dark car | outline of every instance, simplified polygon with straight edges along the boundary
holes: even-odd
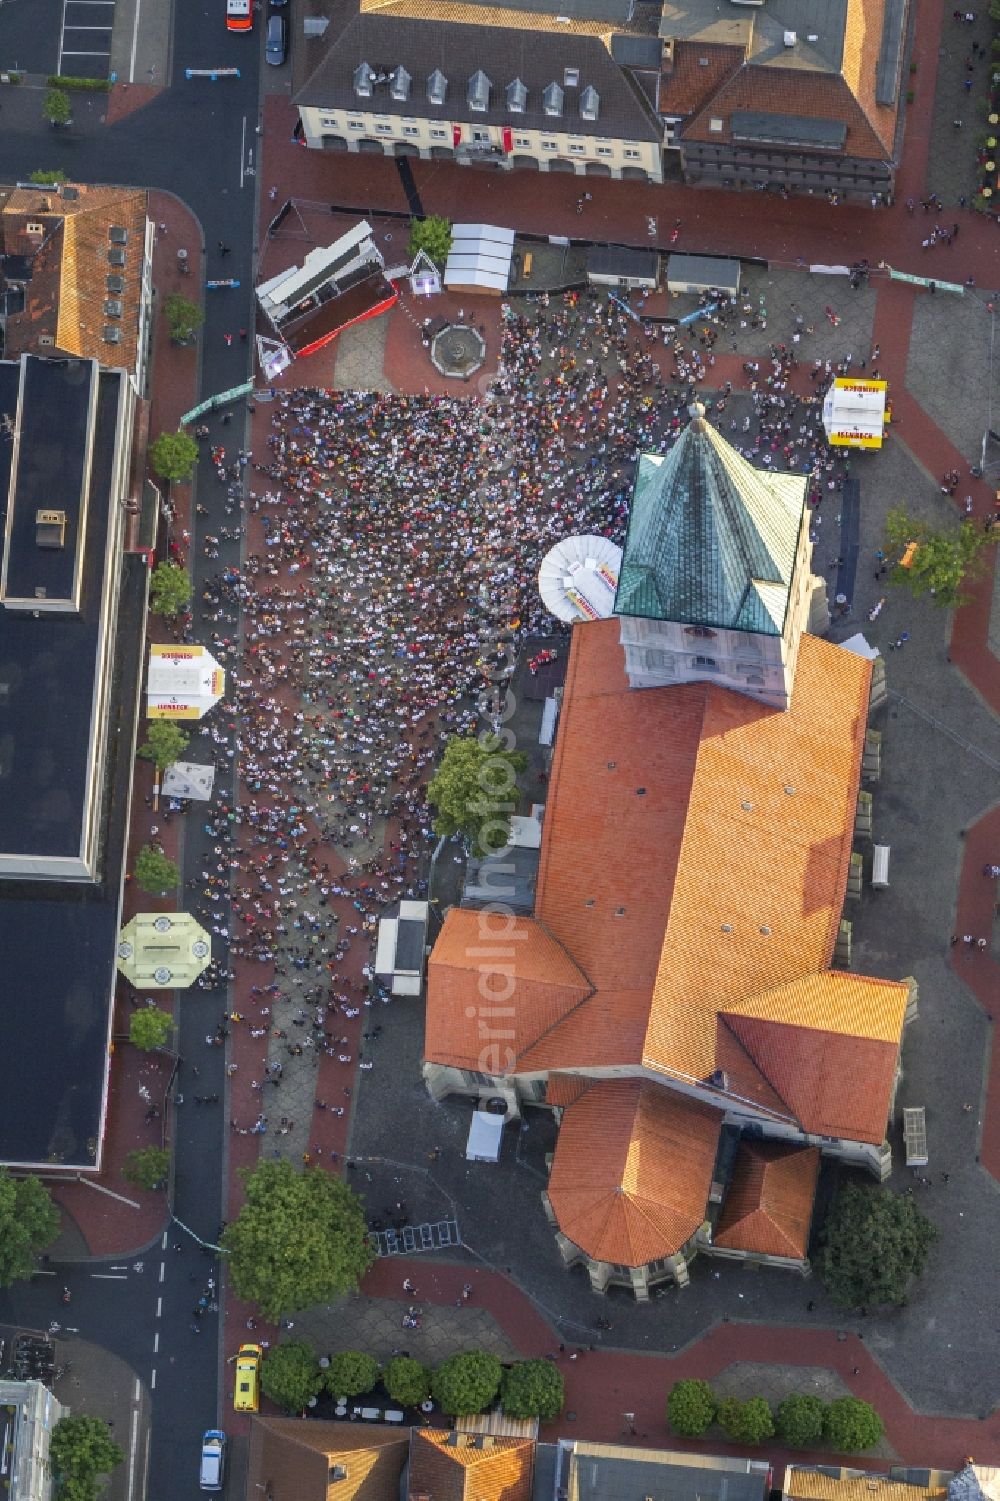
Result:
[[[267,63],[275,66],[283,64],[286,58],[287,44],[287,25],[284,15],[271,15],[268,20],[265,51],[265,58]]]

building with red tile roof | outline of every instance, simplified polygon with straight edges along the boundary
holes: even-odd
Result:
[[[408,1480],[408,1501],[506,1501],[531,1501],[535,1445],[532,1439],[456,1429],[450,1430],[432,1429],[412,1430]]]
[[[712,1220],[722,1218],[720,1251],[804,1268],[819,1149],[885,1177],[891,1167],[886,1131],[897,1082],[902,1028],[914,1005],[915,985],[836,969],[858,805],[872,674],[870,662],[804,631],[813,584],[796,505],[747,478],[717,433],[707,442],[698,412],[671,454],[667,482],[639,499],[668,513],[630,526],[618,582],[620,616],[575,627],[550,775],[533,915],[509,916],[498,905],[449,911],[429,962],[424,1074],[433,1094],[506,1095],[512,1114],[524,1103],[546,1104],[563,1119],[545,1202],[566,1261],[584,1260],[596,1288],[618,1282],[644,1297],[655,1280],[687,1280],[686,1261],[696,1249],[713,1250]],[[773,649],[789,690],[763,702],[756,672],[744,683],[731,638]],[[743,1135],[788,1144],[772,1155],[739,1154]],[[645,640],[655,653],[654,687],[633,661]],[[686,634],[701,609],[713,622],[713,643]],[[759,578],[773,557],[782,560],[773,584]]]

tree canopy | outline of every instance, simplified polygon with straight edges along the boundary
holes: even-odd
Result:
[[[325,1372],[325,1381],[328,1392],[335,1397],[343,1396],[350,1397],[362,1395],[371,1391],[379,1380],[381,1369],[378,1361],[368,1353],[356,1350],[345,1350],[331,1356],[329,1365]]]
[[[431,1374],[428,1368],[420,1362],[407,1356],[398,1356],[388,1361],[383,1374],[383,1383],[390,1398],[403,1407],[416,1407],[429,1397],[431,1388]]]
[[[168,1149],[152,1146],[133,1150],[127,1154],[122,1167],[122,1176],[128,1181],[143,1189],[150,1190],[165,1187],[169,1172],[170,1155]]]
[[[825,1405],[821,1399],[811,1394],[792,1394],[782,1400],[777,1409],[776,1420],[777,1434],[782,1441],[792,1447],[814,1448],[822,1441]]]
[[[892,1304],[904,1303],[911,1280],[922,1272],[929,1248],[938,1235],[935,1227],[919,1208],[912,1195],[898,1194],[886,1188],[870,1188],[851,1183],[841,1188],[835,1197],[821,1235],[822,1244],[816,1265],[831,1298],[842,1307]]]
[[[288,1341],[267,1352],[261,1371],[261,1387],[265,1395],[279,1406],[290,1412],[301,1412],[313,1397],[318,1395],[322,1385],[322,1374],[315,1350],[304,1341]]]
[[[477,853],[504,848],[510,837],[510,819],[517,806],[517,775],[527,767],[525,754],[487,746],[477,737],[454,736],[448,742],[441,763],[427,788],[427,801],[436,809],[435,832],[444,838],[460,833]]]
[[[554,1420],[562,1410],[564,1402],[564,1381],[562,1372],[552,1361],[539,1358],[516,1362],[504,1371],[500,1390],[502,1410],[510,1417],[526,1419],[536,1417],[546,1422]]]
[[[36,1269],[36,1258],[59,1234],[60,1216],[48,1189],[39,1178],[33,1176],[13,1178],[7,1168],[0,1168],[0,1286],[8,1286],[17,1280],[30,1278]]]
[[[362,1201],[342,1180],[320,1169],[294,1170],[289,1162],[271,1160],[243,1172],[246,1198],[238,1218],[226,1227],[221,1243],[229,1254],[233,1286],[239,1296],[257,1305],[271,1319],[354,1290],[372,1259]]]
[[[129,1039],[132,1044],[143,1051],[153,1051],[164,1046],[173,1034],[174,1020],[170,1013],[156,1006],[145,1006],[133,1012],[130,1018]]]
[[[486,1352],[475,1351],[452,1355],[441,1363],[433,1372],[432,1387],[434,1398],[444,1413],[449,1416],[462,1416],[482,1412],[495,1398],[501,1383],[502,1367],[498,1357]]]
[[[154,720],[149,723],[146,742],[138,749],[138,756],[153,761],[158,771],[162,771],[179,759],[189,742],[189,737],[186,731],[172,720]]]
[[[981,572],[986,560],[983,550],[991,544],[992,537],[979,525],[963,520],[936,528],[926,521],[910,514],[902,506],[889,510],[885,526],[886,547],[890,554],[908,558],[906,564],[897,561],[890,575],[890,583],[906,588],[916,599],[928,595],[940,607],[954,607],[964,602],[963,583],[974,578]],[[909,550],[909,543],[916,543],[915,549]]]
[[[176,564],[162,561],[153,571],[150,581],[150,607],[154,613],[169,617],[173,617],[181,613],[187,606],[191,598],[192,588],[190,577],[185,569]]]
[[[148,843],[139,850],[135,862],[134,875],[137,886],[147,894],[160,895],[176,887],[179,883],[180,875],[177,865],[160,850]]]
[[[68,180],[66,172],[61,169],[37,169],[30,174],[29,181],[39,185],[60,185]]]
[[[80,1415],[61,1418],[52,1431],[49,1454],[57,1501],[94,1501],[100,1492],[99,1477],[106,1475],[125,1459],[124,1450],[111,1438],[106,1422],[96,1417]]]
[[[694,1438],[702,1436],[711,1425],[715,1418],[717,1406],[715,1395],[707,1382],[696,1379],[685,1379],[675,1383],[668,1395],[667,1404],[667,1422],[673,1432],[679,1436]]]
[[[149,447],[148,454],[150,463],[156,475],[169,482],[183,482],[190,479],[199,458],[198,442],[182,429],[175,432],[162,432]]]
[[[204,321],[204,312],[200,306],[179,293],[173,293],[165,299],[163,306],[171,339],[178,343],[186,342],[201,326]]]
[[[829,1402],[824,1417],[824,1434],[828,1442],[837,1452],[848,1453],[870,1448],[876,1444],[883,1435],[884,1426],[878,1413],[870,1404],[851,1396],[844,1396]]]
[[[743,1401],[735,1397],[725,1397],[718,1405],[717,1420],[732,1442],[747,1445],[756,1445],[775,1434],[775,1424],[769,1403],[763,1396],[755,1396]]]
[[[42,104],[42,111],[45,118],[54,126],[66,125],[70,123],[72,115],[71,103],[68,94],[62,88],[50,87],[44,96]]]
[[[419,219],[411,219],[409,246],[409,255],[412,260],[421,249],[438,267],[443,267],[447,259],[452,243],[452,229],[450,221],[443,217],[432,215]]]

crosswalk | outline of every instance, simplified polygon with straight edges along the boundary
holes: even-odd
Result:
[[[444,1220],[387,1230],[369,1232],[368,1240],[377,1256],[382,1257],[432,1251],[461,1245],[461,1234],[456,1220]]]

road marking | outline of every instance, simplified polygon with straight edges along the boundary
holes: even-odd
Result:
[[[162,1285],[165,1279],[165,1263],[161,1260],[159,1271],[159,1281]]]
[[[162,1316],[162,1295],[157,1300],[156,1317],[159,1318]]]
[[[242,189],[244,185],[244,167],[246,152],[246,140],[247,118],[244,114],[242,122],[241,144],[240,157],[240,188]]]
[[[60,28],[59,49],[56,70],[57,75],[62,75],[63,45],[67,0],[63,0],[62,17],[62,22]]]
[[[91,1274],[93,1280],[128,1280],[127,1274],[121,1273],[95,1274]]]
[[[135,74],[138,32],[141,7],[141,0],[135,0],[132,43],[130,59],[129,76],[129,83],[134,82]],[[167,1236],[165,1230],[163,1240],[163,1249],[166,1249],[166,1242]]]
[[[159,1347],[159,1343],[160,1335],[158,1329],[154,1335],[154,1353],[158,1353]]]
[[[165,1229],[161,1238],[161,1250],[166,1250],[168,1242],[168,1235]]]
[[[156,1370],[154,1366],[151,1373],[151,1383],[150,1381],[151,1390],[155,1390],[156,1386]]]
[[[110,55],[109,52],[93,51],[67,51],[63,53],[63,57],[106,57]]]
[[[127,1264],[112,1264],[110,1268],[111,1272],[120,1272],[127,1271]]]

